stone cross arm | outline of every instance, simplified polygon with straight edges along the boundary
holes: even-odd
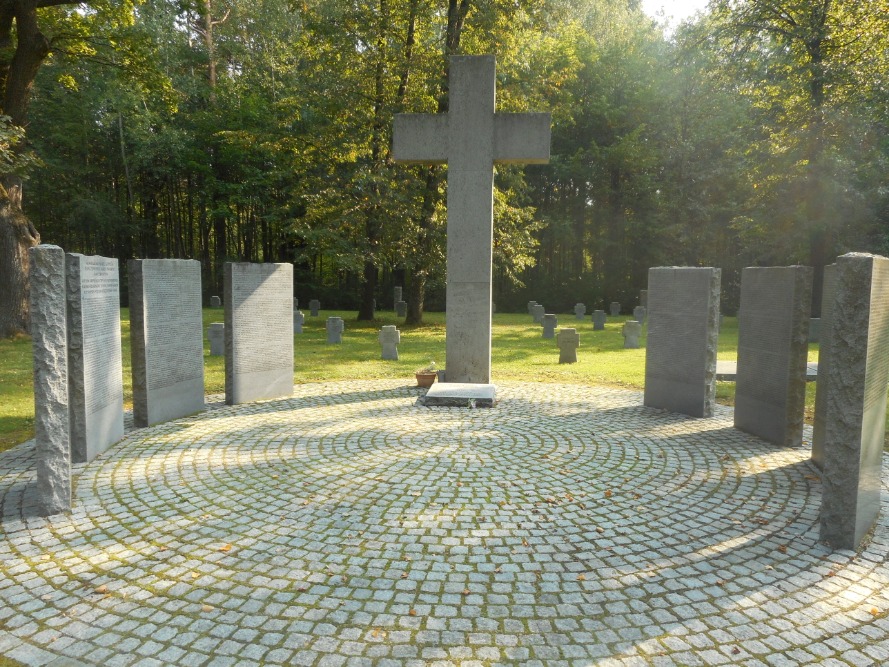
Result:
[[[548,162],[550,157],[551,113],[494,113],[493,163],[510,164],[543,164]],[[397,162],[435,164],[447,163],[450,157],[451,133],[461,131],[457,128],[450,128],[451,120],[448,114],[397,114],[394,119],[393,132],[393,157]],[[470,128],[462,128],[463,132],[471,133]]]

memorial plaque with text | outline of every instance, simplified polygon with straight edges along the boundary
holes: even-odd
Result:
[[[204,379],[200,263],[194,260],[151,259],[128,261],[131,329],[131,349],[133,380],[134,423],[138,426],[147,426],[197,412],[204,408]]]
[[[780,446],[796,447],[801,446],[804,420],[808,339],[813,271],[811,267],[793,266],[789,267],[746,267],[742,272],[734,423],[735,427]]]
[[[123,436],[123,389],[118,261],[112,258],[68,254],[66,258],[69,361],[69,399],[71,418],[72,462],[89,462]]]
[[[292,297],[293,271],[292,264],[225,263],[225,345],[226,403],[230,405],[291,395],[293,391],[293,362],[294,358]]]
[[[717,350],[721,269],[707,267],[657,267],[649,269],[648,292],[648,324],[644,400],[646,406],[665,409],[697,417],[708,417],[712,415],[715,397],[716,356]]]
[[[837,258],[834,307],[831,316],[831,360],[834,370],[827,378],[822,504],[820,538],[835,548],[856,549],[875,522],[880,509],[881,473],[889,376],[889,259],[863,253],[850,253]]]

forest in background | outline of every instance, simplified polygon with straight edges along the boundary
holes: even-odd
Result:
[[[821,267],[849,250],[889,254],[889,55],[889,0],[713,0],[706,14],[668,36],[629,0],[146,0],[132,4],[50,6],[42,18],[52,49],[35,80],[26,135],[28,151],[14,161],[26,176],[23,209],[43,238],[68,250],[121,258],[193,258],[202,261],[205,295],[220,294],[224,261],[294,262],[297,297],[319,298],[325,308],[357,309],[360,320],[372,317],[371,302],[391,309],[392,285],[404,285],[411,323],[419,323],[424,309],[443,310],[446,172],[443,167],[394,165],[390,156],[392,119],[397,112],[446,112],[448,55],[493,53],[497,57],[498,111],[552,111],[552,159],[549,165],[499,166],[496,173],[494,299],[499,310],[520,310],[532,298],[562,313],[581,300],[591,309],[616,300],[633,307],[653,265],[697,265],[723,268],[724,312],[737,309],[740,269],[746,265],[815,265],[817,294]],[[16,128],[4,128],[7,154]]]

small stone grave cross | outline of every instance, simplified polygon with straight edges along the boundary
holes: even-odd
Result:
[[[303,332],[302,328],[305,318],[304,313],[298,310],[294,310],[293,315],[293,332],[295,333],[302,334]]]
[[[542,324],[543,319],[545,312],[544,306],[541,304],[535,304],[532,308],[532,315],[536,324]]]
[[[594,310],[591,317],[594,326],[593,327],[594,330],[604,330],[606,320],[606,316],[604,310]]]
[[[491,373],[491,308],[493,209],[493,173],[495,164],[547,163],[550,155],[550,113],[496,113],[496,70],[494,56],[483,56],[451,56],[450,61],[449,86],[449,110],[447,114],[397,114],[393,125],[393,157],[398,163],[448,163],[447,226],[446,349],[448,382],[469,383],[489,383]]]
[[[407,304],[404,300],[400,300],[395,303],[395,307],[396,317],[406,317],[407,313]]]
[[[576,351],[579,346],[579,336],[575,328],[561,328],[557,336],[557,342],[560,352],[559,363],[577,363],[577,358]]]
[[[320,305],[320,301],[316,299],[312,299],[309,303],[310,312],[310,316],[315,317],[319,316]]]
[[[644,324],[647,314],[646,308],[640,305],[635,307],[633,311],[633,318],[641,324]]]
[[[555,337],[555,328],[558,324],[557,317],[555,314],[545,314],[542,319],[543,333],[543,338],[551,339]]]
[[[581,321],[584,319],[586,312],[586,308],[585,304],[581,303],[577,303],[574,308],[574,311],[576,320]]]
[[[216,308],[221,307],[222,304],[219,296],[211,296],[210,299],[210,306]]]
[[[223,356],[225,352],[224,344],[225,326],[223,322],[214,322],[209,325],[207,335],[210,345],[210,356]]]
[[[636,349],[640,347],[639,340],[639,336],[641,335],[642,325],[637,321],[633,320],[629,320],[624,323],[622,330],[622,334],[624,338],[624,349]]]
[[[327,336],[327,343],[332,344],[342,344],[342,334],[344,330],[344,321],[339,317],[332,317],[328,317],[326,324]]]
[[[621,306],[619,302],[612,302],[610,305],[610,314],[613,316],[619,316],[620,314]]]
[[[399,360],[397,346],[400,342],[400,332],[395,325],[386,325],[381,328],[379,335],[379,339],[382,349],[381,358],[385,360]]]
[[[527,310],[529,315],[533,315],[533,306],[537,305],[537,301],[529,301],[527,305]]]

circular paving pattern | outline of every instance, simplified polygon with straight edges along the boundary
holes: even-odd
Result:
[[[22,446],[0,457],[0,653],[29,664],[46,664],[60,656],[91,664],[489,665],[494,664],[593,665],[804,664],[875,665],[889,662],[889,579],[886,504],[874,535],[862,552],[832,552],[817,542],[820,482],[805,449],[779,450],[733,429],[730,409],[719,407],[715,419],[692,419],[642,407],[639,392],[531,383],[498,385],[500,404],[494,409],[423,408],[414,404],[419,390],[395,382],[302,384],[291,399],[211,410],[198,416],[131,433],[97,461],[75,468],[75,509],[71,515],[42,519],[33,512],[33,447]]]

